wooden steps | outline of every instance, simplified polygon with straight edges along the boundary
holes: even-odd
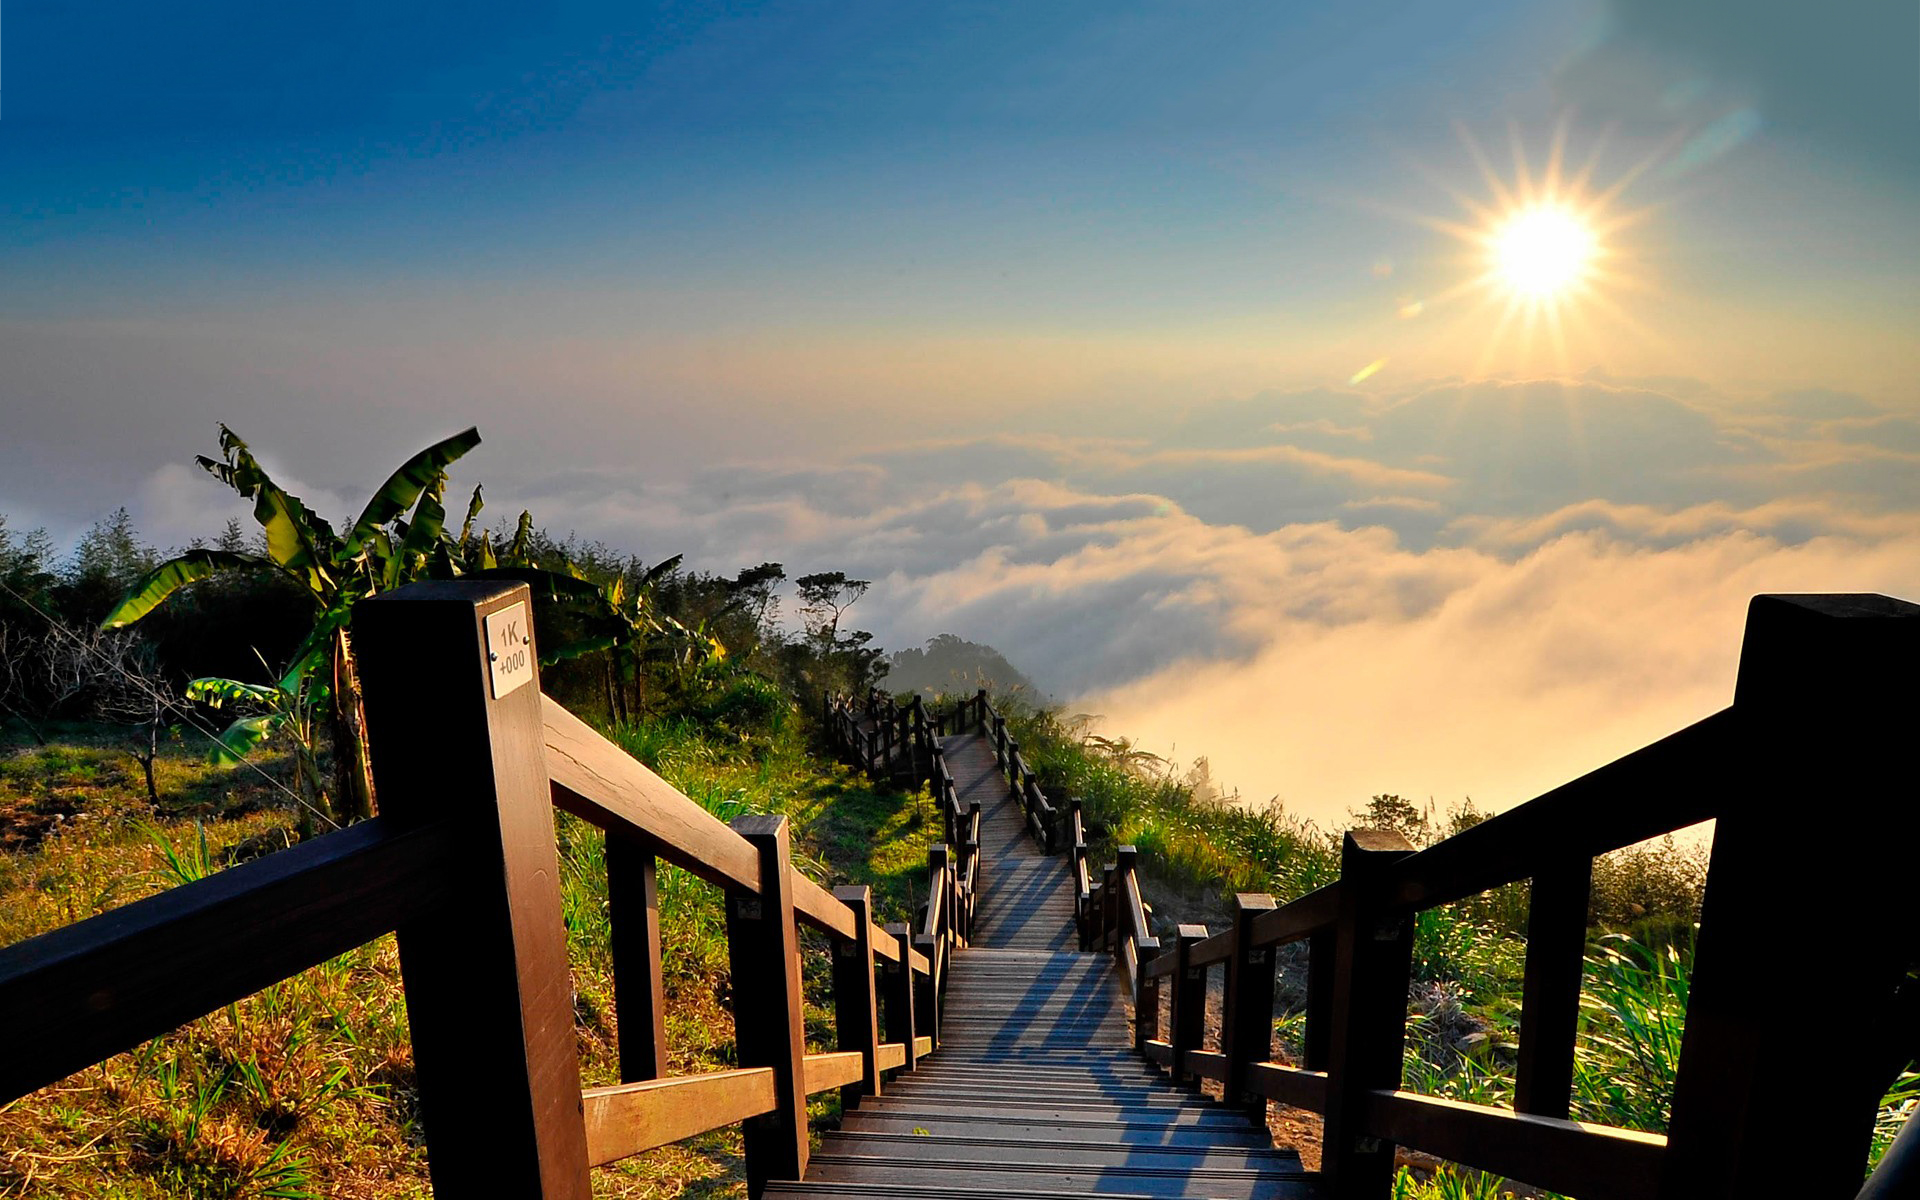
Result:
[[[841,1131],[824,1135],[803,1182],[770,1184],[768,1197],[1006,1197],[1012,1200],[1081,1196],[1274,1200],[1313,1200],[1320,1195],[1316,1177],[1304,1171],[1296,1153],[1273,1147],[1265,1129],[1246,1115],[1171,1084],[1132,1051],[1123,998],[1104,955],[974,947],[954,956],[942,1044],[914,1073],[901,1075],[844,1117]]]
[[[1083,1196],[1241,1200],[1317,1200],[1320,1188],[1293,1151],[1274,1148],[1263,1124],[1173,1083],[1133,1051],[1127,1008],[1107,955],[1077,953],[1073,897],[1064,860],[1039,853],[984,737],[968,735],[943,739],[943,752],[962,804],[981,802],[982,883],[970,947],[955,954],[947,979],[939,1048],[912,1072],[898,1075],[844,1116],[840,1131],[824,1135],[802,1182],[770,1183],[764,1195],[799,1198],[870,1197],[1036,1200]]]

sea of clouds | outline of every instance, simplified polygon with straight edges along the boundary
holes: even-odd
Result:
[[[583,472],[537,481],[526,500],[545,523],[720,571],[774,559],[794,572],[839,568],[875,583],[854,613],[891,648],[947,631],[992,644],[1073,710],[1101,714],[1106,728],[1182,760],[1206,755],[1217,778],[1255,801],[1276,796],[1297,812],[1328,820],[1381,791],[1503,808],[1710,713],[1730,700],[1747,600],[1765,591],[1875,591],[1920,598],[1920,421],[1845,393],[1813,391],[1737,397],[1685,380],[1627,381],[1590,377],[1568,381],[1438,381],[1375,395],[1328,389],[1274,393],[1183,408],[1159,422],[1120,413],[1098,436],[999,435],[904,444],[825,465],[733,464],[671,485],[635,486],[618,472]]]

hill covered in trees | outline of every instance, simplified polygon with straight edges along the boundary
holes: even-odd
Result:
[[[1022,693],[1031,701],[1044,704],[1048,699],[1034,683],[991,646],[968,641],[950,632],[928,639],[924,648],[910,648],[892,652],[885,660],[881,684],[891,692],[929,695],[960,694],[983,688],[999,693]]]

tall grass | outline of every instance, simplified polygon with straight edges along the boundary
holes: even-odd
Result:
[[[1096,735],[1089,721],[1003,699],[996,702],[1051,797],[1079,796],[1101,853],[1128,842],[1140,849],[1143,880],[1163,925],[1220,913],[1233,891],[1265,891],[1284,902],[1338,878],[1338,836],[1273,805],[1249,805],[1214,788],[1202,761],[1186,771],[1125,741]],[[1664,1133],[1670,1117],[1694,954],[1694,935],[1708,863],[1706,843],[1669,837],[1595,859],[1572,1100],[1573,1114],[1584,1121]],[[1412,1090],[1476,1104],[1511,1105],[1529,893],[1524,881],[1417,915],[1403,1081]],[[1469,801],[1442,812],[1392,796],[1376,796],[1352,815],[1352,825],[1396,829],[1418,848],[1461,831],[1485,818]],[[1511,1185],[1479,1172],[1442,1170],[1426,1181],[1402,1171],[1395,1193],[1410,1200],[1458,1200],[1505,1195]],[[1882,1102],[1871,1161],[1876,1161],[1908,1115],[1920,1107],[1920,1074],[1903,1073]],[[1298,1048],[1304,980],[1282,978],[1275,1032],[1282,1047]]]
[[[0,1109],[0,1196],[102,1196],[124,1200],[427,1196],[428,1185],[406,1010],[394,941],[389,936],[308,971]],[[257,776],[217,772],[177,746],[162,765],[163,805],[155,813],[122,756],[77,727],[51,746],[0,745],[0,829],[30,834],[0,847],[0,944],[6,944],[225,869],[231,862],[282,844],[294,820]],[[929,796],[877,788],[810,751],[808,731],[782,697],[750,684],[716,691],[711,703],[680,718],[613,730],[614,738],[717,818],[776,811],[792,819],[795,863],[823,883],[868,882],[880,920],[909,917],[938,825]],[[719,890],[679,868],[662,866],[660,877],[670,1070],[691,1074],[735,1065],[724,913]],[[581,1070],[589,1086],[617,1079],[618,1025],[613,993],[603,834],[583,821],[555,814]],[[741,1195],[739,1131],[721,1130],[596,1171],[596,1194],[604,1196]],[[805,960],[808,1036],[816,1047],[832,1043],[829,969],[823,948],[809,940]],[[837,1102],[829,1095],[814,1111],[826,1120]]]

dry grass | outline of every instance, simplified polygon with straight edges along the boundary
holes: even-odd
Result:
[[[430,1195],[397,953],[388,936],[0,1109],[0,1196],[124,1198],[410,1197]],[[136,900],[284,841],[296,820],[273,785],[254,772],[211,769],[186,746],[171,747],[160,762],[162,809],[147,807],[137,765],[114,745],[111,731],[68,726],[46,747],[0,741],[0,946]],[[882,916],[904,916],[932,834],[926,798],[879,791],[811,757],[797,728],[754,738],[715,739],[692,727],[632,734],[630,745],[696,800],[725,817],[748,811],[783,811],[793,817],[801,863],[824,882],[871,882]],[[670,867],[661,880],[672,1071],[690,1073],[731,1067],[735,1061],[723,921],[717,890]],[[617,1080],[617,1032],[606,935],[604,868],[598,831],[562,815],[559,832],[583,1080],[590,1086]],[[595,1171],[595,1195],[622,1198],[743,1196],[740,1132],[726,1129]],[[824,947],[808,945],[808,1040],[823,1049],[834,1039]],[[838,1120],[837,1101],[828,1095],[813,1109],[816,1125]]]

